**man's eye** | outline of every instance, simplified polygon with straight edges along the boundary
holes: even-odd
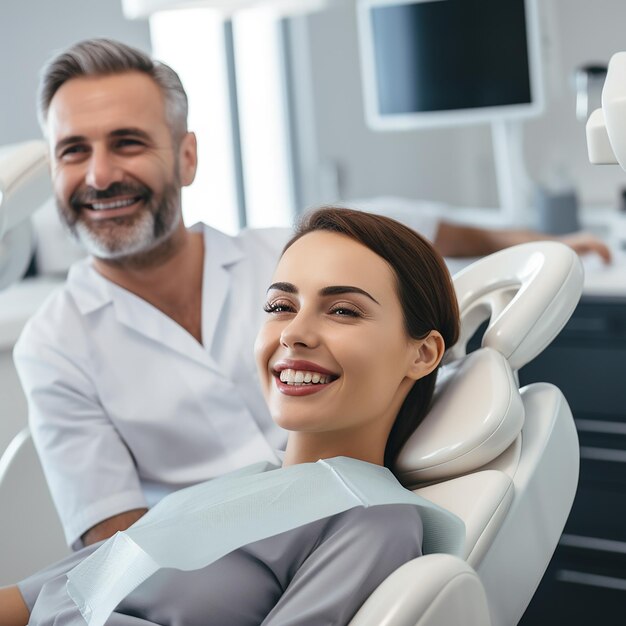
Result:
[[[125,138],[117,141],[116,143],[116,147],[124,149],[125,148],[131,148],[144,146],[142,142],[136,139],[130,138]]]
[[[266,313],[278,313],[293,312],[294,310],[293,306],[290,303],[282,301],[277,301],[275,302],[269,302],[265,304],[263,308]]]
[[[77,156],[85,153],[89,150],[86,146],[78,144],[80,145],[75,145],[69,146],[63,149],[60,154],[60,158],[67,159],[75,158]]]

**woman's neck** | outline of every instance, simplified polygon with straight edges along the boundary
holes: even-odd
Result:
[[[368,433],[368,437],[361,431],[357,437],[352,431],[343,433],[335,431],[328,433],[290,432],[283,462],[283,466],[287,466],[302,463],[315,462],[319,460],[341,456],[349,457],[380,465],[384,464],[385,443],[387,439],[386,434],[376,432]]]

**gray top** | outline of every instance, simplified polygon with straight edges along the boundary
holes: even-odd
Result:
[[[417,507],[400,504],[354,509],[248,545],[229,554],[203,569],[187,572],[170,569],[159,571],[124,600],[107,622],[108,626],[160,625],[179,626],[296,626],[323,626],[347,624],[364,601],[387,576],[407,561],[421,555],[422,525]],[[85,622],[65,590],[67,572],[95,550],[96,546],[90,546],[21,582],[19,588],[31,613],[30,626],[84,626]]]

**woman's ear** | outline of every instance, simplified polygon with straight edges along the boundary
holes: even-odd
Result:
[[[407,376],[415,381],[429,374],[436,369],[442,359],[445,349],[445,343],[441,334],[437,331],[433,330],[424,338],[417,340],[412,340],[414,348],[413,357]]]

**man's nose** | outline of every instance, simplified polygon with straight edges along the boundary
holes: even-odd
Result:
[[[106,149],[100,148],[94,148],[88,162],[88,168],[86,174],[85,181],[88,186],[98,190],[105,190],[113,183],[121,181],[123,176],[122,171],[114,156],[110,154]]]

